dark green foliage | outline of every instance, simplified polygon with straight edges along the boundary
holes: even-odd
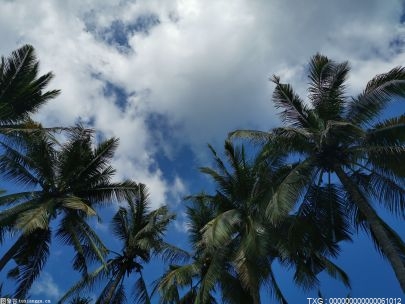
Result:
[[[392,234],[392,230],[382,221],[371,206],[371,201],[376,201],[384,206],[395,215],[403,216],[405,203],[404,180],[405,173],[404,168],[405,158],[404,115],[382,121],[378,120],[382,112],[393,99],[405,99],[405,68],[398,67],[375,77],[368,83],[365,90],[356,97],[351,98],[346,95],[345,87],[349,66],[347,62],[337,63],[317,53],[311,60],[309,66],[309,102],[305,102],[295,93],[290,85],[281,83],[277,76],[272,79],[276,85],[273,96],[276,107],[280,109],[283,126],[272,130],[266,134],[260,131],[234,131],[229,136],[250,138],[256,142],[259,138],[263,145],[263,155],[270,158],[285,155],[298,158],[299,162],[291,167],[291,171],[275,190],[274,194],[267,204],[267,216],[273,223],[277,223],[287,217],[297,205],[304,204],[299,210],[306,212],[307,206],[316,206],[325,199],[329,200],[332,207],[319,213],[319,219],[331,219],[336,226],[331,232],[331,237],[347,237],[349,224],[366,227],[381,251],[390,261],[402,287],[405,291],[405,264],[402,240]],[[356,215],[351,221],[336,221],[337,210],[340,218],[349,213]],[[342,187],[333,185],[332,181],[337,177]],[[325,190],[329,193],[322,194]]]
[[[87,264],[95,261],[103,262],[108,251],[96,234],[86,221],[88,217],[96,215],[95,209],[101,204],[109,204],[115,201],[136,196],[139,190],[138,185],[131,181],[116,183],[110,182],[115,170],[109,165],[117,145],[117,139],[111,139],[100,143],[93,149],[91,135],[89,131],[77,126],[70,133],[69,140],[63,144],[59,144],[48,133],[37,133],[33,134],[23,133],[14,135],[19,140],[2,143],[3,153],[0,157],[0,173],[30,191],[6,195],[0,198],[0,205],[4,206],[0,214],[0,228],[1,236],[13,231],[17,231],[21,234],[16,244],[31,244],[24,253],[19,252],[16,246],[12,246],[0,260],[0,270],[12,259],[16,260],[19,271],[18,276],[14,276],[19,283],[16,294],[23,298],[44,265],[49,253],[47,247],[51,239],[50,223],[58,217],[60,222],[55,234],[63,243],[73,247],[76,252],[73,264],[73,268],[87,274]],[[36,241],[38,232],[41,236],[43,232],[47,232],[47,238],[42,242]],[[21,258],[22,253],[26,258]]]
[[[64,295],[60,301],[61,303],[72,296],[84,290],[91,288],[97,283],[106,282],[102,291],[95,303],[124,303],[128,296],[125,290],[124,283],[126,277],[129,277],[128,281],[133,280],[134,292],[130,302],[133,303],[150,303],[150,298],[147,287],[142,275],[143,265],[149,262],[153,256],[160,256],[171,261],[186,258],[187,254],[183,251],[165,242],[163,238],[169,223],[174,219],[174,215],[170,214],[166,206],[163,206],[155,210],[150,210],[150,205],[148,193],[145,185],[140,184],[137,188],[137,193],[133,196],[129,196],[125,207],[120,207],[114,216],[111,223],[112,232],[122,243],[122,247],[121,252],[109,251],[110,256],[105,265],[101,266],[91,273],[87,274],[78,282]]]

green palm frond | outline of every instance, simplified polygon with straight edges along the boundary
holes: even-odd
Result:
[[[405,68],[401,67],[397,67],[390,70],[389,72],[378,75],[368,82],[364,91],[356,98],[351,100],[347,107],[346,119],[357,124],[362,125],[370,122],[377,117],[386,106],[390,102],[396,97],[403,97],[405,94]]]
[[[272,223],[276,223],[288,215],[292,210],[299,198],[308,186],[311,181],[311,178],[314,173],[315,166],[312,159],[306,159],[291,169],[291,171],[285,176],[276,189],[266,209],[266,215]]]
[[[104,181],[102,177],[106,176],[111,178],[115,171],[109,164],[118,145],[118,140],[114,138],[109,139],[100,143],[96,148],[92,149],[89,137],[90,135],[84,129],[78,131],[79,134],[73,134],[71,139],[64,146],[61,155],[65,156],[61,160],[60,168],[62,177],[69,178],[69,183],[77,183],[78,185],[84,181],[86,185],[96,185],[99,183]],[[76,164],[73,167],[72,164]]]
[[[292,87],[288,84],[284,84],[280,83],[280,78],[274,75],[270,80],[277,85],[273,93],[273,99],[276,109],[282,109],[282,112],[279,114],[283,122],[288,125],[295,127],[304,127],[308,128],[315,127],[314,122],[315,120],[311,111],[305,104],[303,100],[293,91]]]
[[[124,241],[128,239],[130,235],[131,231],[129,230],[131,229],[130,224],[131,224],[129,220],[128,221],[128,216],[127,209],[123,207],[120,207],[117,213],[113,216],[111,224],[113,233],[121,240]]]
[[[401,115],[401,116],[389,118],[381,122],[374,125],[367,133],[367,144],[372,146],[375,145],[395,145],[395,144],[399,145],[404,144],[405,138],[405,115]]]
[[[47,206],[39,206],[39,207],[28,210],[18,216],[16,220],[15,227],[22,230],[24,234],[28,234],[37,229],[47,229],[49,224],[49,220],[50,214]]]
[[[221,289],[222,299],[222,303],[232,304],[235,303],[253,303],[252,298],[248,290],[243,287],[239,279],[229,273],[225,272],[222,276],[219,285]]]
[[[157,247],[156,251],[161,255],[163,260],[167,262],[173,263],[174,262],[185,262],[191,258],[190,254],[185,250],[178,248],[178,247],[165,242],[161,242]]]
[[[0,173],[11,180],[15,181],[25,186],[34,186],[40,184],[40,180],[33,174],[32,169],[34,165],[31,159],[27,156],[22,154],[17,150],[13,147],[2,142],[0,142],[4,152],[0,157]]]
[[[352,173],[351,177],[356,180],[356,181],[361,188],[364,193],[367,193],[369,197],[373,197],[377,199],[379,203],[385,206],[387,210],[395,215],[405,217],[405,182],[401,179],[397,179],[388,177],[375,171],[364,173],[360,171]]]
[[[59,92],[58,90],[43,92],[43,91],[53,77],[52,72],[38,77],[39,67],[38,61],[36,58],[34,48],[28,44],[24,46],[12,52],[11,56],[7,58],[2,57],[0,64],[0,118],[1,124],[5,124],[16,123],[27,118],[29,113],[33,113],[42,105],[47,101],[57,96]]]
[[[41,191],[28,191],[26,192],[21,192],[9,194],[1,196],[0,197],[0,206],[4,206],[16,204],[29,200],[36,198],[40,193],[41,195]]]
[[[87,274],[76,283],[59,299],[58,303],[61,304],[66,302],[69,298],[73,297],[78,294],[83,290],[95,284],[108,277],[111,265],[114,261],[109,261],[106,265],[102,265],[97,268],[92,272],[88,274]]]
[[[141,273],[138,279],[135,283],[134,287],[134,291],[133,293],[135,297],[135,303],[142,304],[150,304],[151,302],[149,294],[147,288],[146,284],[142,275]]]
[[[350,239],[352,224],[362,225],[372,231],[382,250],[389,259],[403,290],[405,290],[405,268],[399,251],[392,248],[401,246],[389,228],[385,229],[372,206],[372,201],[377,200],[396,215],[404,215],[404,185],[405,167],[399,164],[405,163],[404,132],[404,115],[377,122],[383,111],[391,101],[398,100],[402,102],[405,96],[405,67],[398,67],[373,78],[359,96],[350,99],[346,94],[346,81],[350,67],[347,62],[338,63],[317,53],[311,60],[309,66],[309,105],[295,93],[291,85],[281,83],[280,78],[275,76],[271,79],[276,85],[273,95],[273,101],[284,124],[267,132],[247,130],[230,133],[230,137],[249,137],[262,142],[261,160],[270,162],[275,158],[279,159],[280,168],[267,179],[267,191],[258,196],[259,206],[266,205],[266,215],[270,222],[287,230],[287,237],[283,230],[271,235],[277,245],[273,253],[281,258],[281,262],[296,269],[295,282],[307,288],[318,285],[317,273],[332,265],[325,262],[328,256],[336,256],[339,252],[338,242]],[[224,184],[219,192],[223,201],[231,196],[226,191],[232,188],[220,174],[215,176],[212,170],[208,173]],[[341,272],[329,269],[330,275],[339,277],[345,282]],[[276,237],[278,233],[287,238],[288,242]],[[392,238],[397,245],[391,245],[387,238]],[[331,180],[337,180],[338,186],[332,185]]]
[[[323,256],[319,256],[319,258],[324,267],[324,268],[329,275],[334,278],[337,279],[343,283],[346,287],[351,288],[350,280],[348,276],[345,271],[338,266],[330,260],[326,258]]]
[[[94,231],[84,219],[74,213],[69,213],[63,218],[57,231],[56,236],[65,244],[72,246],[76,252],[73,265],[74,269],[81,271],[85,274],[87,273],[87,265],[96,261],[104,264],[108,250],[101,240]]]
[[[83,212],[88,216],[92,216],[96,215],[96,212],[87,204],[81,198],[74,196],[68,196],[70,197],[66,197],[61,200],[62,204],[62,207],[69,209],[75,210],[79,210]]]
[[[188,232],[189,240],[195,252],[198,253],[201,249],[200,243],[202,239],[203,232],[202,231],[205,225],[214,218],[215,214],[214,207],[207,200],[207,195],[204,193],[202,193],[197,195],[188,197],[186,199],[192,202],[192,205],[186,207],[186,212],[188,220],[187,224],[188,228]]]
[[[311,58],[309,66],[309,76],[310,82],[309,93],[309,97],[316,112],[318,117],[322,117],[323,120],[333,120],[340,119],[345,101],[345,87],[344,83],[347,79],[347,75],[350,69],[348,62],[337,63],[322,55],[318,54]]]
[[[41,270],[42,270],[49,255],[49,247],[51,239],[51,231],[47,230],[37,229],[28,235],[24,235],[15,243],[18,243],[18,251],[13,255],[13,259],[15,260],[17,265],[11,272],[15,274],[15,278],[17,281],[18,285],[15,292],[14,297],[19,298],[25,298],[34,281],[39,275]]]
[[[235,234],[239,230],[239,226],[242,220],[239,210],[232,209],[234,210],[229,210],[217,215],[214,219],[207,223],[203,229],[203,235],[202,242],[207,246],[212,246],[213,248],[217,248],[229,244]]]
[[[136,197],[139,188],[137,183],[130,180],[125,180],[127,181],[112,183],[106,183],[100,184],[90,189],[85,189],[81,192],[77,193],[85,197],[93,203],[106,203],[124,201]]]
[[[386,171],[390,172],[399,177],[404,178],[405,176],[405,170],[404,166],[397,166],[405,162],[405,146],[364,146],[358,149],[359,151],[367,153],[367,159],[370,165],[374,169]]]
[[[268,289],[275,300],[282,304],[286,304],[288,303],[286,299],[283,294],[281,289],[277,282],[277,279],[276,279],[272,268],[270,264],[270,269],[269,276],[270,280],[266,281],[266,283],[269,287]]]
[[[228,136],[229,139],[242,138],[247,139],[255,143],[259,144],[263,144],[269,141],[270,137],[270,133],[269,132],[254,130],[236,130],[229,133]]]

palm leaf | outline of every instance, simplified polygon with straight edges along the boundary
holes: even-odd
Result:
[[[365,90],[358,97],[354,99],[348,104],[346,118],[348,120],[360,125],[365,124],[371,121],[379,115],[386,105],[396,97],[403,97],[405,94],[405,68],[401,67],[396,67],[386,73],[378,75],[368,82]]]
[[[19,298],[25,298],[34,281],[39,275],[41,270],[42,270],[49,255],[49,247],[51,239],[51,230],[36,230],[30,233],[30,235],[24,235],[20,237],[24,240],[23,241],[14,257],[17,264],[16,269],[18,269],[18,275],[16,278],[18,285],[15,292],[14,297]]]
[[[56,90],[52,91],[42,92],[52,78],[52,73],[48,73],[42,76],[38,77],[38,72],[39,68],[33,47],[29,45],[24,46],[12,52],[11,56],[7,58],[2,57],[0,65],[0,119],[2,123],[14,123],[27,118],[28,114],[36,111],[42,104],[58,95],[59,91]]]
[[[302,99],[293,91],[292,87],[288,84],[284,84],[280,83],[280,78],[274,75],[270,80],[277,85],[273,93],[273,100],[275,107],[283,110],[279,115],[284,123],[291,126],[296,127],[308,127],[306,128],[315,127],[313,124],[314,122],[313,115],[307,107]]]
[[[81,198],[73,196],[69,196],[71,197],[66,197],[62,199],[62,206],[69,209],[78,210],[83,211],[86,215],[91,216],[97,215],[96,214],[96,212],[81,199]]]
[[[147,290],[147,287],[145,282],[141,273],[138,279],[135,283],[134,288],[134,295],[136,303],[141,304],[150,304],[151,302],[149,294]]]
[[[315,168],[312,159],[309,158],[300,163],[296,166],[292,168],[290,172],[283,179],[275,191],[266,209],[266,215],[270,220],[271,222],[276,223],[288,215],[288,213],[292,211],[300,196],[305,190],[310,182]]]

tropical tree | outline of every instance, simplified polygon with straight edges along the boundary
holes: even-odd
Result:
[[[119,252],[108,250],[112,256],[106,263],[85,276],[80,280],[58,301],[62,303],[70,297],[78,293],[84,289],[93,287],[97,282],[105,281],[106,283],[95,303],[123,303],[127,297],[125,289],[125,279],[137,278],[134,285],[133,302],[142,303],[151,303],[150,298],[145,281],[144,281],[142,269],[144,264],[149,262],[153,256],[160,256],[165,259],[172,260],[185,258],[187,253],[164,241],[163,238],[169,223],[176,217],[172,214],[170,214],[166,206],[150,211],[150,207],[149,196],[145,185],[139,184],[136,197],[127,200],[126,206],[121,206],[113,218],[111,226],[113,234],[124,244]]]
[[[39,63],[36,58],[34,48],[30,45],[25,45],[16,50],[7,58],[1,56],[0,69],[0,132],[4,132],[17,129],[32,128],[33,123],[27,123],[30,114],[34,113],[46,102],[59,94],[59,90],[44,91],[49,82],[53,78],[53,74],[49,73],[39,76]]]
[[[189,198],[194,204],[187,209],[190,220],[190,238],[194,251],[193,263],[181,266],[173,265],[169,271],[164,275],[159,283],[158,288],[163,296],[164,303],[181,303],[178,287],[189,288],[185,296],[193,295],[196,303],[212,303],[212,290],[219,286],[223,303],[260,303],[260,293],[262,286],[266,284],[278,302],[287,303],[277,283],[272,268],[272,263],[277,259],[283,264],[295,268],[295,282],[307,288],[315,287],[318,282],[316,277],[319,272],[325,269],[333,276],[339,278],[348,285],[348,279],[344,272],[328,259],[328,255],[335,256],[338,251],[337,241],[350,238],[345,229],[346,223],[343,213],[336,211],[335,216],[340,228],[340,234],[333,240],[326,235],[334,233],[334,227],[320,220],[310,204],[305,203],[303,208],[286,219],[280,227],[275,227],[264,216],[263,204],[272,194],[271,189],[290,171],[290,166],[284,166],[283,157],[273,158],[271,163],[260,155],[252,160],[248,160],[244,149],[235,148],[230,142],[225,142],[225,151],[229,165],[223,162],[211,146],[217,169],[205,167],[200,170],[215,181],[216,189],[215,195],[201,194]],[[323,212],[329,205],[324,206],[322,191],[319,189],[319,199],[315,201]],[[319,233],[322,224],[324,234]]]
[[[276,85],[273,95],[275,106],[281,110],[280,115],[283,125],[266,132],[251,130],[239,130],[231,133],[230,137],[249,138],[264,143],[263,150],[268,156],[286,154],[299,162],[287,175],[267,202],[266,215],[275,224],[290,213],[303,197],[312,200],[309,192],[315,187],[339,190],[336,197],[345,203],[347,212],[353,214],[353,225],[364,228],[371,236],[379,250],[389,260],[403,290],[405,291],[405,245],[400,237],[378,214],[372,203],[379,203],[395,215],[405,217],[405,192],[404,188],[405,164],[405,115],[386,119],[381,117],[384,110],[391,101],[405,98],[405,68],[397,67],[386,73],[378,75],[369,81],[362,93],[354,97],[346,96],[346,80],[350,69],[348,62],[338,63],[322,55],[318,54],[311,58],[309,66],[309,102],[305,101],[297,95],[289,84],[282,84],[278,76],[273,76],[272,81]],[[330,204],[338,203],[331,194]],[[338,186],[332,186],[335,180]]]
[[[73,264],[73,268],[87,274],[87,264],[93,261],[103,262],[108,251],[86,220],[91,216],[96,216],[96,207],[137,196],[140,187],[134,182],[129,180],[122,182],[110,182],[115,172],[110,163],[118,144],[118,139],[112,138],[101,142],[93,148],[92,141],[92,133],[80,127],[72,129],[65,144],[60,144],[47,133],[21,133],[17,135],[18,140],[0,142],[3,153],[0,157],[0,173],[15,183],[24,187],[26,191],[0,196],[0,243],[9,232],[16,240],[0,259],[0,272],[12,259],[16,264],[7,275],[11,278],[16,279],[18,283],[14,297],[23,298],[43,268],[50,253],[49,250],[53,235],[66,244],[73,247],[76,253]]]
[[[189,220],[188,225],[188,235],[193,251],[192,257],[189,263],[180,265],[174,264],[170,265],[168,270],[155,282],[156,284],[154,291],[158,291],[160,296],[159,302],[167,304],[206,303],[213,304],[217,302],[213,294],[212,288],[206,288],[205,279],[214,276],[211,280],[216,281],[225,275],[226,269],[226,261],[223,255],[213,255],[202,242],[202,230],[207,223],[215,217],[215,211],[212,205],[208,204],[206,199],[206,194],[202,194],[187,198],[191,201],[191,206],[186,207],[187,216]],[[236,294],[240,289],[235,289]]]

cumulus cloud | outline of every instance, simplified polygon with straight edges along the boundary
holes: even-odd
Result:
[[[44,71],[52,70],[57,75],[51,86],[62,89],[62,95],[47,105],[37,116],[46,125],[70,125],[79,120],[90,124],[107,137],[114,136],[122,138],[115,162],[120,177],[129,177],[145,183],[150,187],[154,204],[158,205],[166,200],[175,181],[166,179],[155,156],[159,153],[176,153],[176,145],[189,145],[195,154],[204,153],[207,141],[219,145],[228,132],[236,128],[253,128],[268,129],[278,122],[270,100],[273,86],[268,81],[269,75],[278,74],[285,81],[293,83],[299,93],[306,94],[305,65],[310,57],[318,51],[338,60],[349,60],[353,68],[350,91],[357,92],[374,75],[404,62],[404,24],[400,22],[403,11],[402,1],[330,1],[312,0],[303,2],[298,0],[246,1],[198,1],[194,0],[162,1],[155,0],[133,1],[27,1],[21,2],[3,1],[0,16],[1,54],[7,54],[24,43],[32,43],[36,48]],[[166,123],[157,130],[151,127],[150,119],[154,114],[164,118]],[[120,88],[120,95],[108,93],[111,88]]]
[[[32,285],[31,291],[32,295],[45,297],[46,299],[50,299],[54,300],[59,298],[62,294],[54,280],[52,276],[47,272],[43,272],[38,280],[34,282],[33,287]]]

